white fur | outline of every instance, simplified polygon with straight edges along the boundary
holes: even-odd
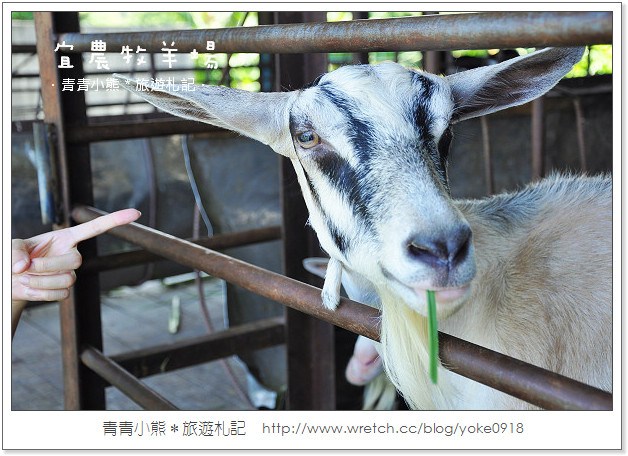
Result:
[[[325,307],[332,310],[336,308],[340,300],[340,294],[342,274],[342,263],[335,259],[330,259],[326,272],[324,285],[322,291],[322,300]]]

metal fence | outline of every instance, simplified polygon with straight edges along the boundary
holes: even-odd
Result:
[[[287,159],[283,161],[282,190],[284,258],[287,278],[194,244],[137,224],[114,229],[110,233],[142,247],[146,252],[98,258],[93,239],[79,246],[85,262],[70,298],[60,304],[66,409],[101,409],[105,407],[104,389],[109,383],[119,388],[139,404],[150,409],[171,409],[175,407],[136,378],[154,373],[157,361],[175,350],[181,361],[175,368],[282,342],[288,344],[288,407],[295,409],[334,409],[333,327],[326,322],[378,340],[377,310],[345,299],[335,313],[322,308],[319,288],[304,284],[300,261],[315,249],[315,240],[302,229],[308,216]],[[272,54],[277,86],[299,87],[326,70],[320,52],[354,52],[584,45],[612,42],[612,14],[603,12],[463,14],[327,23],[321,13],[276,13],[265,18],[274,25],[229,29],[177,31],[167,35],[184,52],[208,37],[216,42],[216,52],[255,52]],[[158,255],[232,282],[288,306],[285,319],[270,319],[242,328],[235,328],[175,347],[158,347],[112,358],[103,356],[98,271],[149,260]],[[83,93],[60,91],[59,54],[54,52],[55,43],[64,41],[75,46],[67,56],[74,68],[63,76],[82,77],[81,52],[89,51],[89,42],[99,39],[114,44],[140,43],[149,52],[161,52],[164,33],[80,34],[77,13],[35,13],[35,19],[45,121],[50,127],[60,171],[60,184],[56,197],[63,208],[58,227],[93,219],[102,213],[92,207],[93,201],[88,143],[93,141],[202,131],[219,132],[216,128],[180,120],[164,120],[135,124],[113,122],[100,126],[88,125]],[[612,395],[608,393],[441,333],[441,360],[455,372],[542,407],[553,409],[612,409]],[[277,231],[244,233],[226,241],[231,245],[275,238],[281,233]],[[207,245],[219,245],[220,239],[207,239]]]

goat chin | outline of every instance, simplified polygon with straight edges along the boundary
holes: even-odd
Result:
[[[385,370],[389,378],[399,391],[403,392],[404,398],[411,409],[433,410],[454,408],[456,390],[450,383],[447,376],[442,375],[443,369],[439,365],[439,378],[437,386],[433,384],[428,375],[429,358],[427,328],[427,318],[411,309],[386,289],[379,291],[382,302],[381,339],[382,343],[381,354]]]

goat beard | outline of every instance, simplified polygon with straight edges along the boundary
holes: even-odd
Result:
[[[429,375],[429,359],[427,318],[413,310],[391,292],[387,290],[379,290],[382,304],[381,311],[381,333],[380,337],[382,345],[381,354],[385,370],[389,378],[403,396],[410,408],[428,410],[452,409],[456,401],[455,390],[451,387],[448,376],[444,374],[439,361],[439,379],[436,385],[431,382]]]

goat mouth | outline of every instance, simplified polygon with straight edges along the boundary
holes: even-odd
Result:
[[[447,303],[455,301],[465,297],[469,294],[470,290],[470,285],[468,284],[461,287],[449,288],[436,288],[430,289],[435,292],[436,303]],[[419,288],[414,288],[415,292],[425,294],[427,290]]]
[[[404,293],[408,297],[408,292],[415,296],[412,300],[420,306],[426,306],[427,300],[427,290],[434,291],[437,307],[444,310],[445,307],[454,307],[469,296],[471,289],[471,283],[470,281],[463,285],[459,286],[427,286],[422,283],[418,284],[408,284],[397,278],[382,265],[380,264],[381,270],[386,278],[396,284],[399,290],[405,290]]]
[[[427,291],[429,290],[434,292],[437,316],[438,320],[444,319],[449,317],[458,311],[469,298],[472,288],[470,283],[457,287],[437,287],[415,284],[411,286],[405,285],[401,288],[397,288],[398,297],[411,309],[424,317],[428,317],[428,300]],[[385,301],[381,303],[385,306]]]

